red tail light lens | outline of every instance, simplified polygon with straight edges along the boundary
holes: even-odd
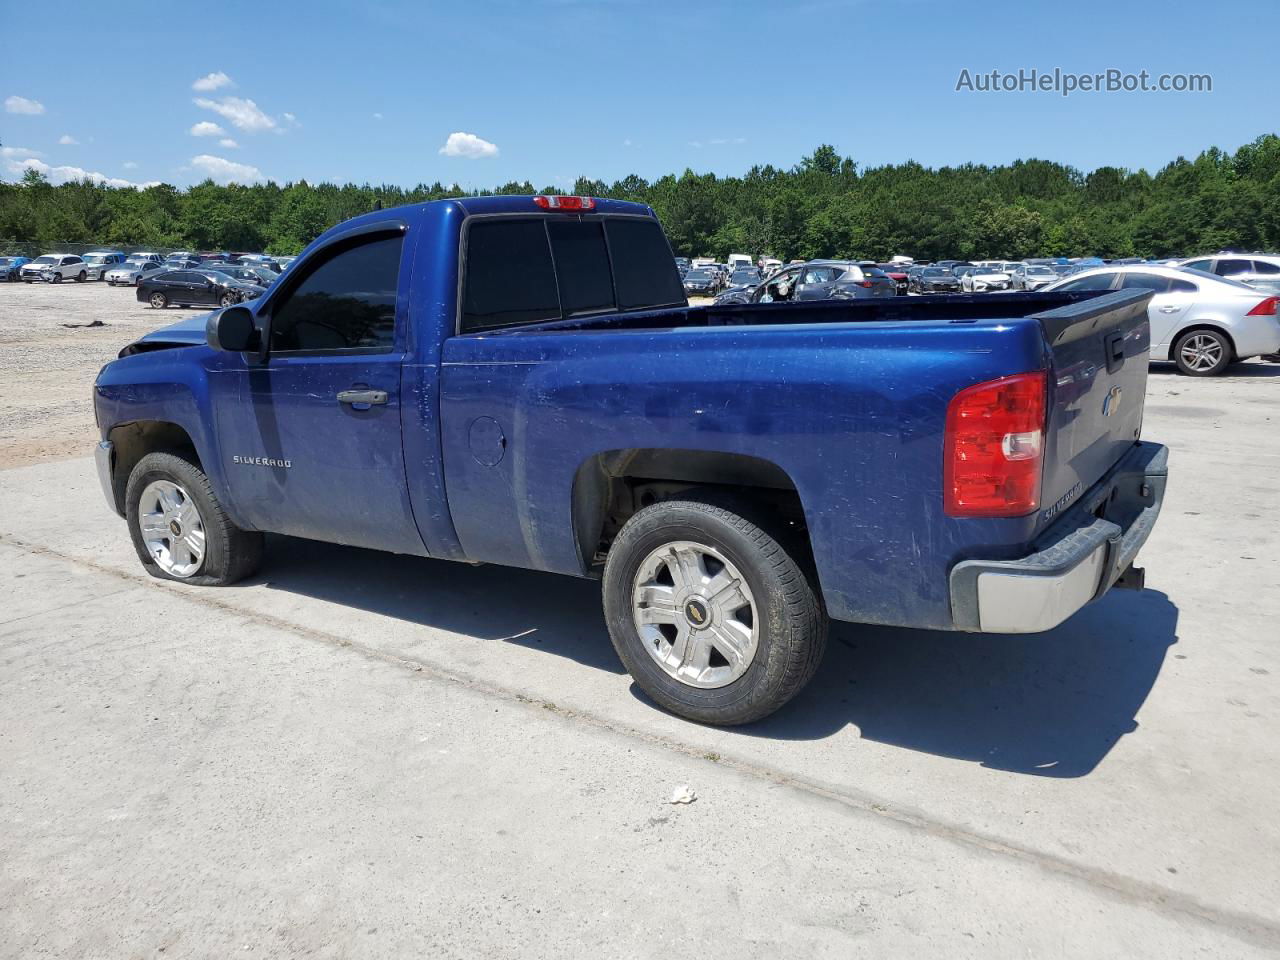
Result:
[[[595,199],[590,197],[547,195],[538,195],[533,198],[536,205],[543,209],[565,211],[580,211],[591,210],[595,208]]]
[[[1277,313],[1277,302],[1280,301],[1280,297],[1273,296],[1265,299],[1258,303],[1254,308],[1249,311],[1247,315],[1252,316],[1275,316]]]
[[[957,393],[948,405],[944,443],[944,504],[946,515],[961,517],[1018,517],[1039,509],[1046,412],[1046,375],[1043,371],[1016,375],[973,385]]]

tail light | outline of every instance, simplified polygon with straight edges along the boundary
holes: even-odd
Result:
[[[590,197],[549,195],[538,195],[533,198],[536,205],[543,209],[565,211],[580,211],[591,210],[595,208],[595,199]]]
[[[1039,509],[1046,414],[1046,375],[1043,371],[1020,374],[977,384],[958,392],[948,405],[944,441],[944,507],[947,515],[961,517],[1019,517]]]
[[[1277,316],[1277,304],[1280,299],[1280,297],[1272,296],[1261,301],[1245,315],[1252,316]]]

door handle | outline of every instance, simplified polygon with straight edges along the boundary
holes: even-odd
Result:
[[[360,405],[386,404],[388,400],[388,395],[386,391],[369,389],[354,389],[341,391],[337,395],[337,400],[341,403]]]
[[[1165,313],[1174,313],[1179,311],[1182,307],[1171,305],[1167,305],[1159,307],[1160,312]]]

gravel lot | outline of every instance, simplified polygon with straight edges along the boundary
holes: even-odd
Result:
[[[135,333],[175,320],[100,284],[49,286],[0,285],[0,498],[0,824],[0,957],[454,956],[529,957],[625,956],[1274,957],[1280,949],[1280,646],[1280,541],[1274,511],[1280,495],[1280,365],[1245,363],[1224,379],[1193,380],[1153,367],[1144,434],[1172,447],[1170,488],[1161,520],[1142,555],[1148,590],[1113,593],[1054,631],[1029,638],[838,626],[817,679],[797,701],[765,722],[735,731],[699,727],[657,712],[622,674],[603,628],[597,584],[523,571],[464,566],[271,537],[263,574],[239,587],[211,591],[152,581],[141,573],[122,524],[104,506],[87,452],[95,437],[88,397],[93,374]],[[681,783],[698,794],[688,807],[666,802]],[[64,328],[101,318],[105,328]]]

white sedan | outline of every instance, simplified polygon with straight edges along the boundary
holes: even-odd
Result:
[[[961,278],[961,287],[964,292],[985,292],[1011,289],[1011,276],[996,267],[981,267],[965,272]]]
[[[1280,319],[1277,315],[1278,297],[1236,281],[1185,268],[1142,264],[1093,268],[1043,288],[1047,291],[1102,291],[1124,289],[1145,289],[1154,292],[1148,306],[1152,360],[1172,360],[1183,374],[1195,376],[1209,376],[1223,373],[1230,362],[1280,352]]]

